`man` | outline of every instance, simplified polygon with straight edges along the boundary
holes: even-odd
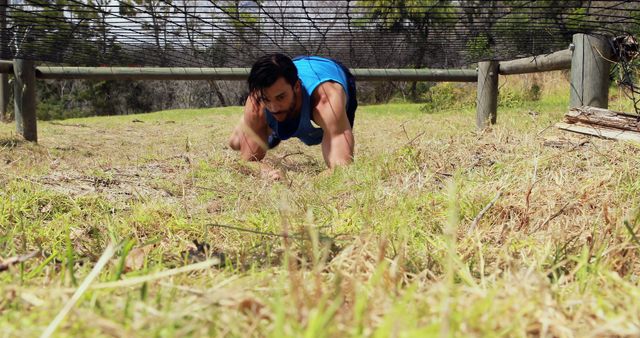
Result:
[[[240,151],[241,157],[249,161],[259,161],[263,159],[267,150],[277,146],[281,140],[296,137],[309,146],[321,144],[323,156],[326,164],[331,169],[337,166],[349,164],[353,161],[354,141],[352,130],[357,105],[355,80],[347,68],[334,60],[313,56],[308,56],[292,59],[282,54],[270,54],[259,58],[252,67],[248,80],[250,94],[246,101],[243,118],[230,137],[229,145],[232,149]],[[271,171],[272,178],[279,178],[277,174]],[[314,123],[321,128],[315,127]]]

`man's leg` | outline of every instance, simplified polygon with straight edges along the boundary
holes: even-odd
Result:
[[[347,117],[349,121],[352,128],[353,128],[354,124],[355,117],[355,113],[358,106],[357,98],[357,94],[356,81],[353,75],[349,72],[348,68],[344,68],[347,77],[349,96],[347,107]]]
[[[338,60],[332,59],[336,64],[340,66],[344,73],[347,81],[347,90],[349,98],[348,99],[346,113],[347,113],[347,117],[352,128],[353,128],[354,124],[355,117],[355,113],[358,106],[357,97],[357,89],[356,82],[355,78],[348,68]]]
[[[281,140],[276,133],[274,133],[270,128],[269,130],[268,145],[269,149],[273,149],[274,148],[280,144]]]

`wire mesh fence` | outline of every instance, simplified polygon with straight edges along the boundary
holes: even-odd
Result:
[[[19,57],[59,64],[93,66],[105,65],[124,66],[247,67],[258,55],[280,51],[290,55],[314,54],[337,58],[350,67],[439,68],[463,67],[479,60],[504,60],[547,53],[567,48],[574,33],[585,33],[612,36],[640,31],[640,3],[636,1],[490,1],[386,0],[358,1],[282,1],[115,0],[7,0],[5,38],[0,50],[4,59]]]

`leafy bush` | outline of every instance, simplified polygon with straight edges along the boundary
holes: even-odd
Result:
[[[498,104],[501,107],[513,108],[521,106],[526,102],[539,101],[542,95],[542,88],[538,83],[534,82],[531,84],[526,84],[511,86],[503,86],[499,89]]]
[[[499,90],[498,99],[498,107],[514,108],[522,105],[526,100],[526,96],[525,92],[518,88],[504,87]]]
[[[427,113],[432,113],[443,110],[460,109],[472,108],[475,104],[476,98],[476,88],[474,84],[463,84],[446,82],[448,83],[439,83],[436,85],[429,88],[423,95],[423,97],[426,103],[421,107],[421,111]]]
[[[38,120],[55,120],[91,116],[88,112],[77,109],[69,109],[65,108],[64,103],[57,101],[45,101],[43,102],[38,102],[36,109],[36,115]]]

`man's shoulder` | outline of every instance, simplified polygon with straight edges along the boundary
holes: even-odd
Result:
[[[333,95],[340,95],[345,93],[344,89],[341,84],[335,81],[330,80],[320,83],[314,90],[312,96],[317,103],[321,99],[329,98]]]
[[[325,73],[328,69],[332,69],[340,66],[335,60],[319,56],[302,56],[293,59],[294,64],[298,70],[299,74],[317,75],[314,73],[321,72]]]
[[[299,63],[309,61],[332,62],[336,62],[332,59],[316,55],[301,55],[303,56],[298,56],[293,58],[292,61],[295,63]]]

